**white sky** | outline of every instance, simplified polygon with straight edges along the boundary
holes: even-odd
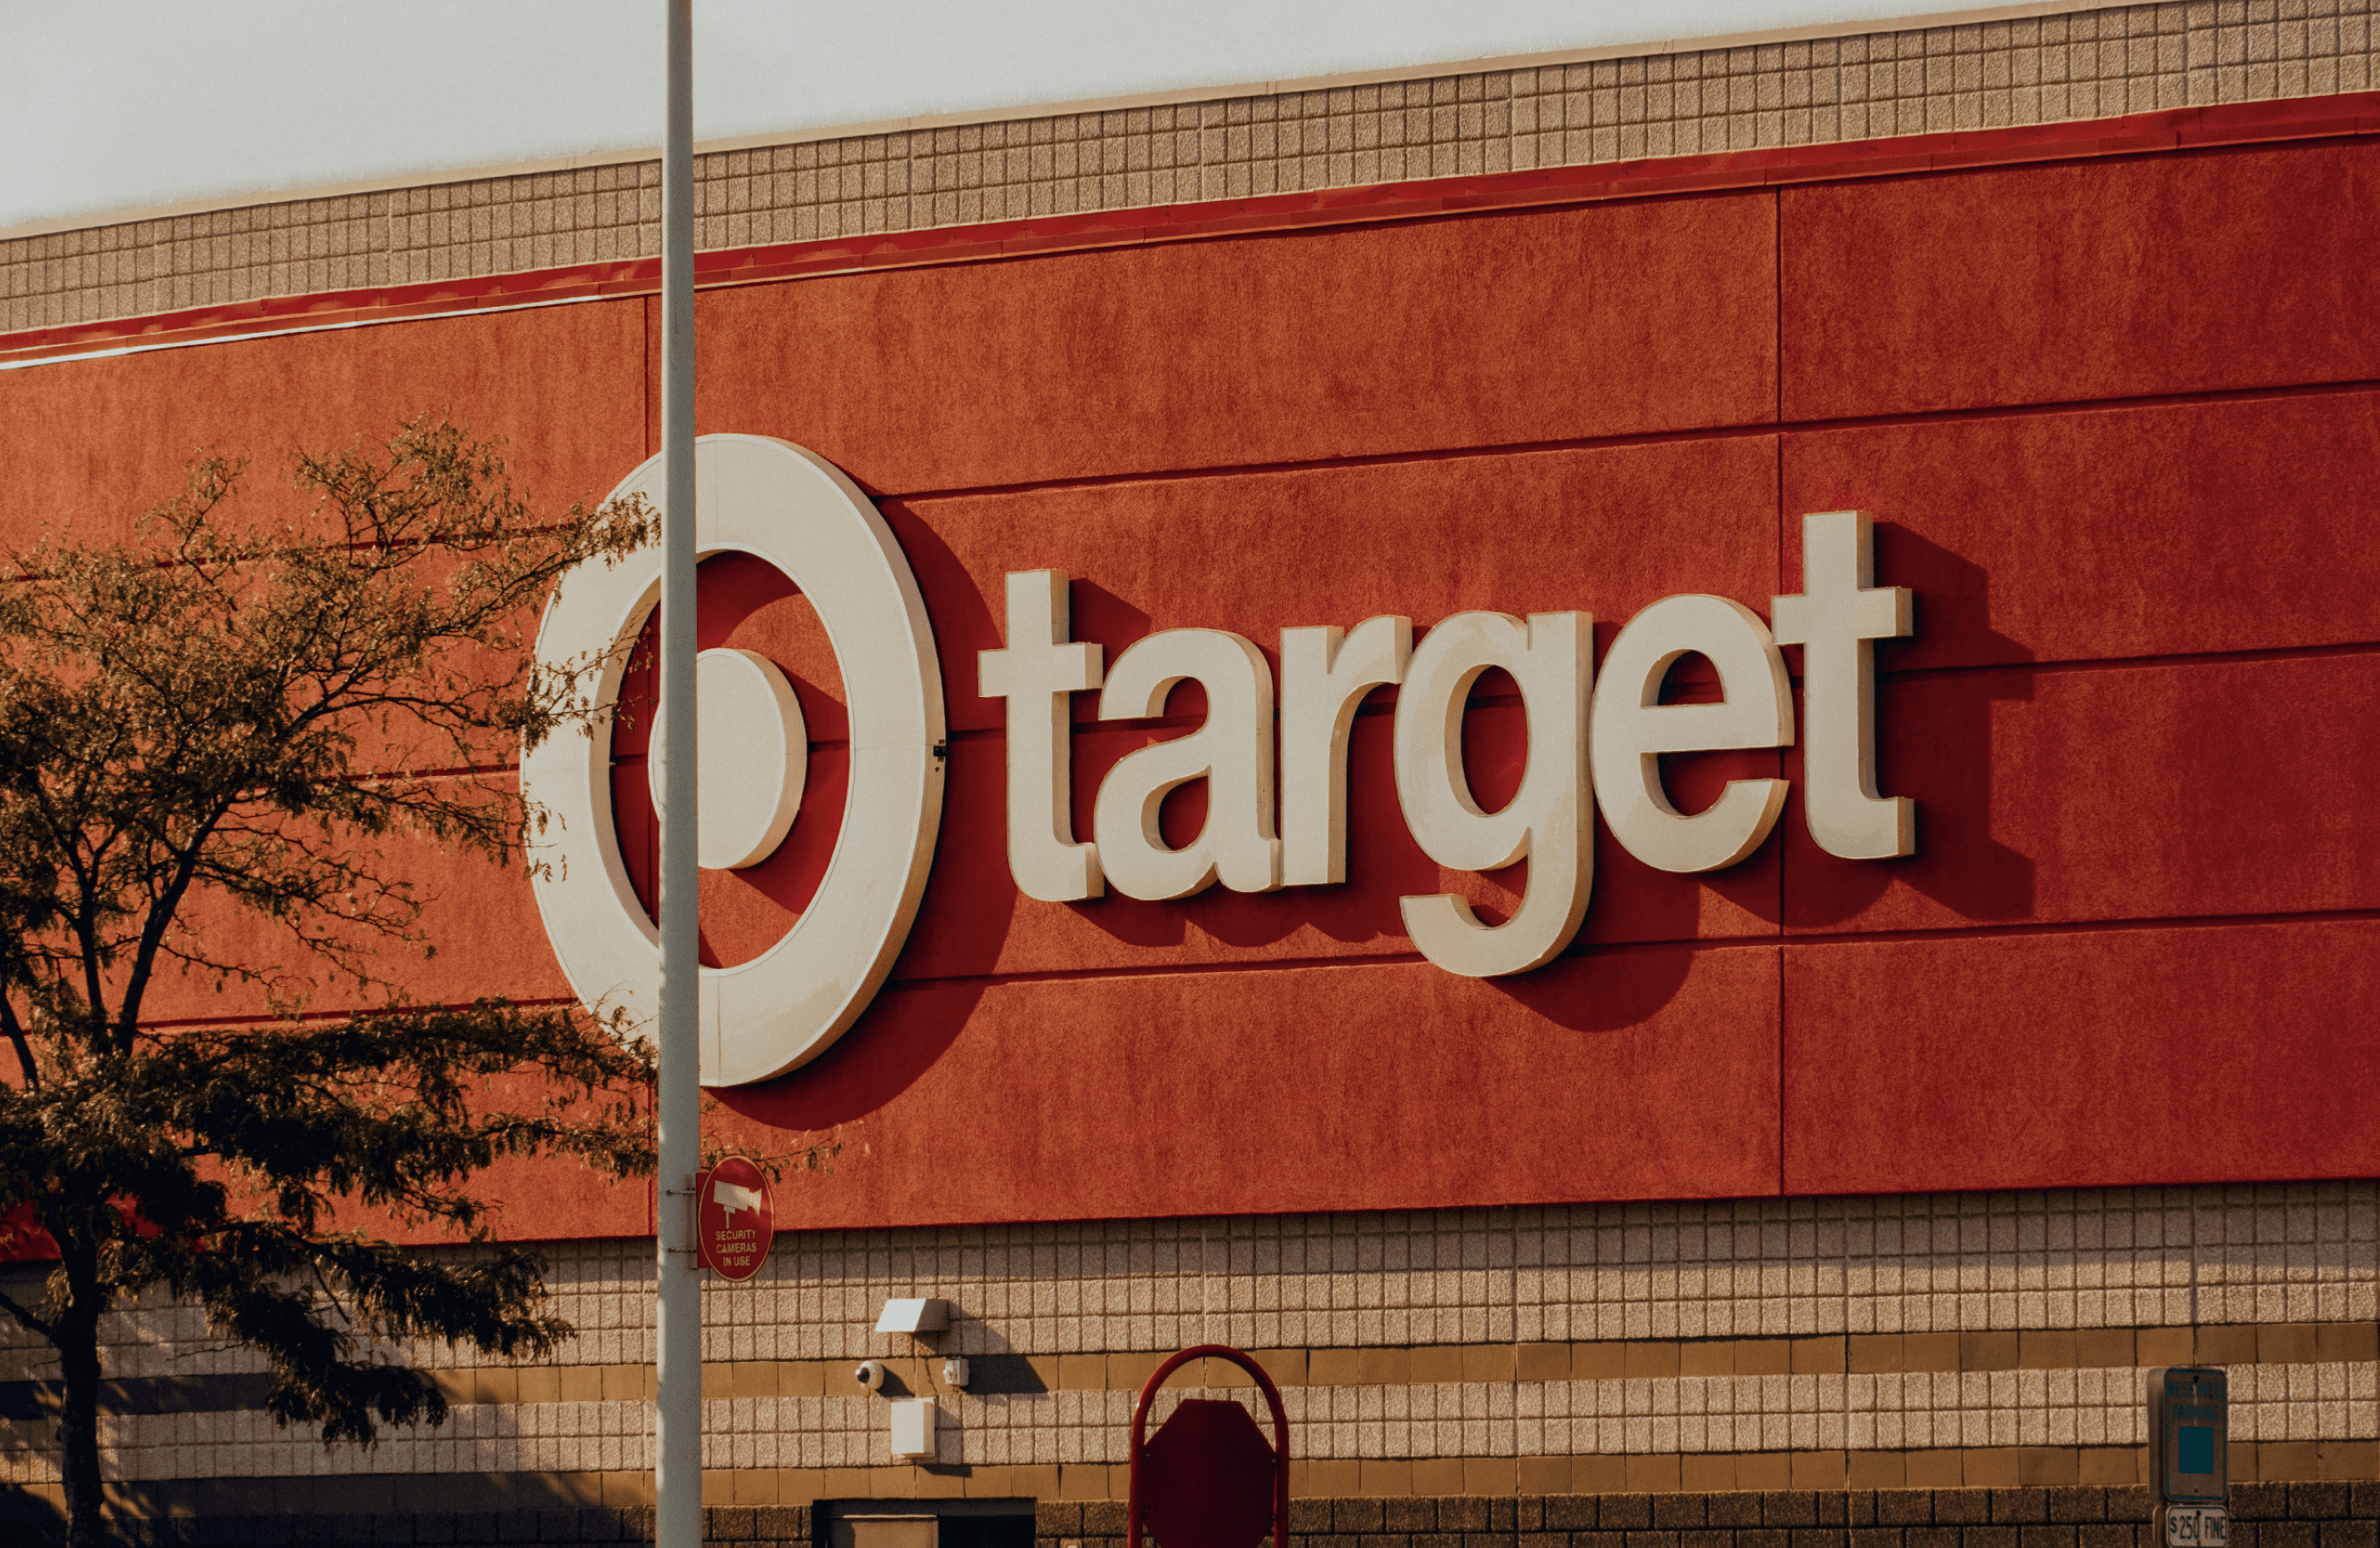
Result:
[[[662,0],[0,0],[0,230],[67,217],[656,144],[660,141]],[[1087,99],[1972,9],[1982,0],[697,0],[697,139],[705,140]]]

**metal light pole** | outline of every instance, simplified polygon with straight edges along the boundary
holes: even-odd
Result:
[[[696,661],[696,507],[691,0],[665,0],[667,90],[662,178],[662,437],[664,467],[663,575],[661,616],[662,724],[666,745],[661,842],[660,923],[662,941],[658,1111],[658,1391],[655,1408],[657,1548],[698,1548],[701,1542],[701,1276],[694,1248],[697,1213],[695,1177],[700,1164],[698,908]]]

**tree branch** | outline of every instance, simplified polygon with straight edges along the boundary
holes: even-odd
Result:
[[[58,1332],[53,1324],[38,1317],[5,1291],[0,1291],[0,1310],[5,1310],[18,1325],[47,1341],[55,1343]]]

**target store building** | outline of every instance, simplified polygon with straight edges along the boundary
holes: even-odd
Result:
[[[1354,1547],[1774,1548],[1860,1533],[1866,1548],[2128,1548],[2145,1542],[2143,1370],[2195,1362],[2229,1372],[2234,1516],[2253,1548],[2370,1548],[2380,1471],[2380,96],[2365,0],[2081,7],[722,148],[700,159],[705,1061],[718,1141],[833,1158],[779,1187],[777,1241],[755,1277],[706,1288],[706,1490],[715,1538],[880,1548],[1122,1539],[1131,1405],[1159,1361],[1203,1341],[1246,1349],[1279,1383],[1291,1422],[1293,1530]],[[199,446],[273,459],[437,411],[508,438],[521,484],[554,503],[643,486],[659,440],[656,165],[549,167],[6,238],[0,256],[0,533],[102,530],[172,491]],[[273,1425],[258,1364],[163,1301],[115,1318],[105,1432],[118,1498],[161,1541],[604,1541],[639,1533],[650,1486],[652,1199],[565,1168],[495,1174],[507,1237],[539,1243],[576,1341],[552,1364],[476,1367],[428,1349],[455,1417],[359,1451]],[[421,999],[637,1003],[650,990],[655,830],[646,730],[542,749],[521,778],[566,822],[547,881],[419,856],[438,957],[406,970]],[[20,1514],[58,1498],[42,1358],[0,1353],[0,1476]],[[540,649],[596,650],[644,626],[649,577],[634,566],[563,583]],[[888,1300],[944,1301],[946,1329],[877,1332]],[[893,1403],[929,1403],[929,1451],[897,1455]],[[1255,1390],[1219,1363],[1167,1390]],[[196,985],[162,1019],[222,1014]]]

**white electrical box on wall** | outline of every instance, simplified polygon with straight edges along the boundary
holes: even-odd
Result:
[[[891,1451],[894,1457],[905,1460],[929,1460],[935,1456],[937,1407],[930,1399],[898,1400],[891,1404]]]

